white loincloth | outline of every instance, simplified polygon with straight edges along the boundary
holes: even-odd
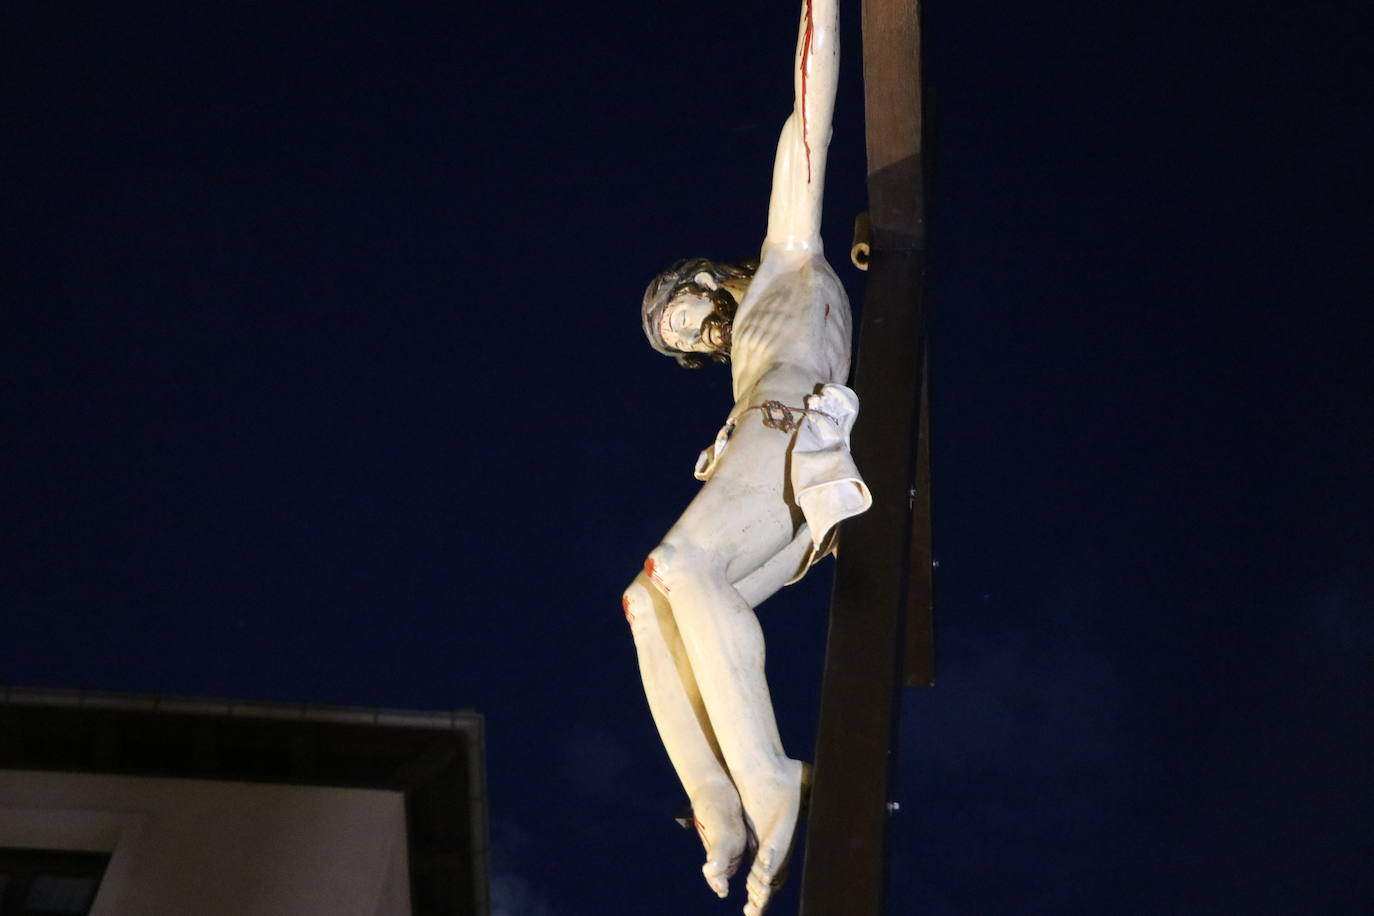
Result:
[[[850,452],[850,434],[858,412],[858,397],[849,387],[836,384],[822,385],[819,393],[806,396],[802,413],[790,449],[792,494],[810,532],[811,548],[790,584],[800,579],[811,565],[835,549],[836,528],[842,520],[865,512],[872,504],[871,494],[858,471]],[[711,446],[702,451],[697,461],[693,476],[704,481],[711,477],[743,410],[723,426]]]

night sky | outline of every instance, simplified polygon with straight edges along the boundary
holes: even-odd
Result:
[[[486,715],[497,916],[732,913],[701,882],[699,841],[671,820],[685,802],[648,716],[619,592],[697,488],[690,469],[731,405],[727,371],[683,372],[645,345],[637,316],[644,283],[675,257],[755,255],[763,236],[773,144],[790,105],[796,2],[390,5],[6,3],[0,24],[0,378],[1,680],[4,684],[405,708],[475,707]],[[934,124],[929,219],[939,686],[904,694],[892,837],[891,914],[1359,913],[1374,897],[1374,498],[1370,93],[1374,18],[1364,2],[945,2],[925,10],[925,64]],[[763,606],[770,679],[787,750],[811,757],[831,565]],[[827,187],[827,249],[858,304],[863,276],[846,264],[850,224],[865,202],[858,5],[844,8],[844,66]],[[774,912],[796,912],[796,873]]]

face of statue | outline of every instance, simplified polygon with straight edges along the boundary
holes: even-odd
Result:
[[[720,348],[724,341],[716,339],[720,336],[720,328],[714,323],[706,324],[706,318],[713,312],[713,303],[706,296],[685,292],[672,300],[663,313],[660,322],[660,333],[666,346],[682,352],[711,352]],[[703,333],[703,324],[707,327]]]

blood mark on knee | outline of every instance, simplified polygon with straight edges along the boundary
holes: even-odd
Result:
[[[645,559],[644,569],[649,578],[665,593],[672,591],[656,571],[657,567],[654,558],[651,556]]]
[[[622,598],[622,605],[625,618],[630,624],[634,624],[635,616],[631,608],[631,603],[629,595],[624,595]]]

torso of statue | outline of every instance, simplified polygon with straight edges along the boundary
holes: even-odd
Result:
[[[851,326],[850,307],[844,288],[817,246],[810,250],[771,250],[765,246],[760,266],[733,321],[731,359],[735,413],[773,399],[796,405],[821,384],[846,382],[850,366]]]

